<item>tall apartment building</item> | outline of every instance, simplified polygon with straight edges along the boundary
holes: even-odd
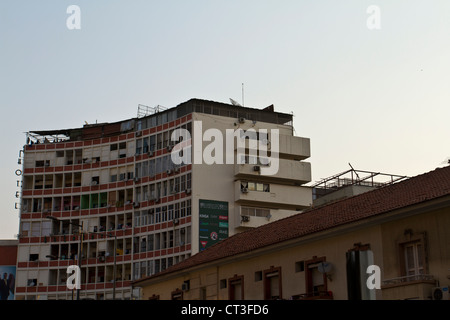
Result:
[[[305,161],[310,155],[309,139],[293,136],[292,114],[274,112],[273,105],[262,110],[197,99],[192,99],[171,109],[153,108],[153,112],[138,112],[138,117],[113,123],[86,125],[81,128],[28,132],[23,152],[23,171],[17,268],[16,299],[129,299],[133,297],[131,281],[157,273],[238,232],[289,216],[311,205],[312,199],[311,188],[301,186],[311,180],[311,166]],[[216,146],[232,152],[235,162],[208,161],[208,156],[220,154],[218,147],[211,153],[211,146],[221,133],[224,138],[227,131],[237,133],[239,128],[246,133],[254,130],[257,134],[246,136],[243,155],[237,144],[231,149],[227,149],[228,143],[216,141]],[[261,173],[268,165],[259,152],[254,153],[252,139],[267,146],[266,159],[271,152],[271,144],[277,147],[277,171],[270,175]],[[81,289],[75,292],[66,287],[68,265],[79,265],[81,269]],[[189,159],[183,163],[174,163],[172,156],[175,148],[183,143],[191,146],[176,154]],[[171,133],[183,129],[190,135],[173,142]]]

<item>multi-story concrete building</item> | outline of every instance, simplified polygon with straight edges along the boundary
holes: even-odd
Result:
[[[310,155],[309,139],[293,136],[292,115],[273,111],[273,106],[261,110],[197,99],[193,99],[169,109],[153,108],[152,112],[138,112],[138,117],[114,123],[87,124],[80,128],[28,132],[23,152],[23,171],[19,239],[17,263],[16,299],[128,299],[132,298],[131,281],[152,275],[180,262],[219,241],[248,228],[259,226],[293,214],[311,205],[312,199],[311,188],[301,186],[311,180],[311,166],[305,161]],[[81,290],[74,292],[66,287],[68,265],[81,266]],[[232,142],[239,139],[239,128],[246,134],[254,129],[255,135],[247,135],[243,154],[237,143],[219,143],[220,136],[227,137],[227,132],[235,133]],[[266,163],[263,156],[277,160],[277,170],[270,175],[262,172],[274,163]],[[176,163],[172,157],[175,151],[187,161]],[[224,158],[230,159],[230,150],[235,161],[222,161],[216,156],[223,151]],[[180,131],[188,134],[174,141],[173,133]],[[258,145],[265,145],[268,151],[263,155]]]

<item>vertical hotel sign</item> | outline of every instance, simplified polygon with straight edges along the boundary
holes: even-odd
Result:
[[[211,246],[228,237],[228,202],[199,199],[199,247],[201,251]]]

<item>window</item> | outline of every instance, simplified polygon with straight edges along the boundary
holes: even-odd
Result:
[[[181,217],[185,217],[186,215],[186,204],[183,200],[183,202],[181,202],[180,211],[181,213]]]
[[[241,216],[249,216],[268,217],[270,214],[270,209],[263,208],[249,207],[241,207]]]
[[[413,233],[411,229],[406,229],[404,237],[404,241],[399,243],[400,265],[400,275],[407,277],[407,281],[412,281],[417,279],[414,276],[425,274],[427,273],[426,256],[425,240],[426,234],[424,233]]]
[[[142,261],[140,267],[140,277],[142,278],[146,276],[147,274],[147,263],[146,261]]]
[[[371,250],[369,244],[362,245],[361,243],[357,243],[355,246],[346,253],[346,262],[347,284],[348,300],[368,300],[375,299],[374,290],[369,290],[366,284],[365,280],[362,279],[361,275],[365,275],[368,266],[373,264],[373,254]]]
[[[264,284],[264,300],[273,300],[282,299],[282,292],[281,271],[281,267],[274,268],[273,265],[270,269],[264,270],[263,274]]]
[[[27,237],[29,236],[30,228],[31,223],[29,222],[22,222],[22,236]]]
[[[167,180],[164,180],[162,186],[162,196],[167,196]]]
[[[304,270],[304,261],[299,261],[295,263],[295,272],[303,272]]]
[[[178,202],[176,203],[175,204],[175,218],[178,219],[180,218],[180,203]]]
[[[30,254],[29,257],[29,261],[35,261],[39,260],[39,254]]]
[[[180,184],[180,189],[178,190],[182,191],[186,190],[186,177],[187,176],[183,175],[182,174]]]
[[[33,222],[32,225],[31,232],[31,236],[37,237],[40,236],[40,231],[41,223],[39,222]]]
[[[320,262],[311,262],[307,264],[306,272],[307,294],[310,296],[319,296],[321,293],[326,291],[326,284],[327,280],[325,274],[320,272],[319,269]]]
[[[136,142],[136,154],[138,155],[142,153],[142,139],[138,139]]]
[[[51,232],[52,222],[50,221],[43,221],[42,224],[42,236],[50,236]]]
[[[186,188],[189,189],[191,188],[191,173],[188,173],[186,176]]]
[[[191,215],[191,200],[189,199],[187,200],[186,201],[186,215],[189,216]]]
[[[408,276],[424,274],[424,268],[423,245],[419,240],[414,242],[405,244],[404,247],[405,274]]]
[[[149,140],[148,138],[144,138],[143,141],[143,150],[142,148],[143,153],[147,153],[149,150],[148,142]]]
[[[269,184],[257,182],[248,181],[241,181],[241,191],[243,191],[246,187],[248,191],[249,191],[270,192],[270,188]]]
[[[227,280],[225,279],[221,279],[220,282],[220,289],[224,289],[227,288]]]
[[[228,288],[229,288],[228,292],[229,296],[229,300],[244,300],[244,277],[235,275],[233,278],[228,279]]]
[[[32,287],[32,286],[36,286],[37,284],[37,279],[28,279],[27,284],[27,286]]]
[[[167,211],[167,206],[163,206],[162,209],[162,222],[166,222],[168,220]]]
[[[156,139],[155,135],[151,135],[153,136],[150,136],[150,151],[155,151],[155,143],[156,145],[155,141]]]
[[[135,172],[135,176],[139,178],[144,176],[142,174],[141,172],[142,164],[140,163],[136,163]]]
[[[50,166],[50,160],[43,160],[41,161],[37,161],[35,162],[35,166],[38,167]]]

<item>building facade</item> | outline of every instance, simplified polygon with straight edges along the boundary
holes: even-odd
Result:
[[[362,299],[393,300],[448,300],[450,280],[450,237],[448,230],[450,223],[450,166],[333,202],[233,236],[214,246],[156,275],[133,282],[134,287],[141,289],[140,298],[168,300],[174,299],[193,300],[201,299],[220,300],[252,300],[285,299],[300,300],[313,299],[358,300]]]
[[[17,265],[16,299],[133,299],[131,281],[158,273],[234,234],[294,214],[312,204],[311,190],[303,185],[311,180],[311,166],[305,161],[310,155],[309,139],[293,136],[292,115],[274,112],[272,107],[261,110],[196,99],[192,99],[171,109],[156,108],[135,118],[113,123],[86,125],[81,128],[28,132],[26,145],[23,150],[23,173],[20,212],[20,223]],[[225,138],[227,129],[235,132],[239,128],[245,132],[252,128],[257,134],[246,138],[243,155],[234,146],[231,150],[236,162],[208,162],[221,148],[225,155],[227,144],[217,145],[213,153],[205,153],[212,140],[206,136],[209,128],[217,139],[219,133]],[[266,166],[259,153],[252,153],[252,139],[270,146],[276,142],[280,146],[276,156],[280,166],[274,175],[262,175],[260,169]],[[81,290],[75,292],[66,287],[68,265],[79,265],[81,272]],[[184,145],[177,153],[190,160],[175,164],[172,157],[173,148]],[[172,139],[174,131],[187,132],[188,136]],[[192,161],[199,149],[202,161]],[[271,132],[280,133],[274,141]],[[269,131],[266,136],[258,135],[264,130]]]

